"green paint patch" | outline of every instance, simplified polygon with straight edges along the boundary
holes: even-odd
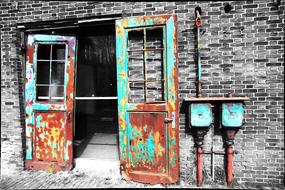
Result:
[[[155,151],[154,138],[152,132],[151,132],[148,137],[147,140],[147,144],[148,156],[148,160],[152,162],[153,164],[154,160],[154,149]]]
[[[134,144],[137,144],[130,147],[131,148],[130,152],[131,151],[129,158],[132,164],[135,165],[138,163],[144,162],[146,163],[153,164],[154,162],[155,154],[155,150],[154,137],[151,131],[148,136],[144,141],[142,134],[140,133],[142,132],[136,131],[136,128],[132,128],[131,132],[132,131],[133,132],[132,139],[135,141]]]
[[[42,127],[46,126],[45,125],[45,123],[40,121],[43,119],[42,115],[38,115],[36,118],[36,126],[37,128]]]
[[[176,154],[175,154],[172,159],[171,162],[172,167],[175,167],[176,163],[175,165],[175,161],[177,160]]]
[[[26,148],[27,146],[26,153],[26,160],[31,160],[32,158],[32,143],[30,138],[27,138],[26,143]]]

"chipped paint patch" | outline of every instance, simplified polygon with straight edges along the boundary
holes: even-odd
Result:
[[[65,151],[64,156],[64,160],[67,161],[71,159],[69,153],[70,155],[70,151],[69,150],[72,145],[72,142],[68,140],[66,143]]]

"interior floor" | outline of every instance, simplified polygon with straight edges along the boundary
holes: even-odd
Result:
[[[118,135],[116,134],[99,133],[95,133],[91,135],[90,135],[88,139],[87,138],[85,142],[78,140],[74,142],[74,144],[77,148],[77,158],[81,158],[95,160],[99,160],[104,161],[102,160],[114,161],[118,161],[119,159],[118,144]]]
[[[90,175],[93,175],[105,177],[119,178],[121,177],[120,172],[120,166],[118,146],[118,135],[110,133],[94,133],[89,136],[87,140],[79,141],[75,141],[74,146],[81,150],[76,152],[81,154],[79,156],[75,157],[74,162],[75,169],[86,172]]]

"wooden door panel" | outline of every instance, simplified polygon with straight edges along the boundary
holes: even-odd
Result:
[[[164,163],[168,163],[166,155],[168,153],[166,148],[167,128],[167,124],[164,123],[164,120],[167,116],[167,112],[129,112],[127,117],[129,118],[128,126],[129,134],[129,139],[130,147],[129,158],[131,167],[129,171],[140,171],[157,172],[163,174],[167,173],[167,165]]]
[[[64,160],[64,156],[65,126],[65,112],[39,112],[35,111],[35,125],[34,132],[35,130],[35,135],[34,148],[35,146],[34,154],[34,158],[39,161],[57,162],[61,162]]]

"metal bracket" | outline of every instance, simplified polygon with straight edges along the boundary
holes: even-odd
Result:
[[[174,130],[175,126],[175,122],[176,124],[175,119],[175,112],[172,112],[171,116],[173,117],[169,118],[165,118],[164,121],[165,123],[169,123],[172,122],[172,127]]]
[[[173,119],[172,123],[172,127],[174,130],[175,126],[175,122],[176,124],[175,119],[175,112],[172,112],[172,121]]]

